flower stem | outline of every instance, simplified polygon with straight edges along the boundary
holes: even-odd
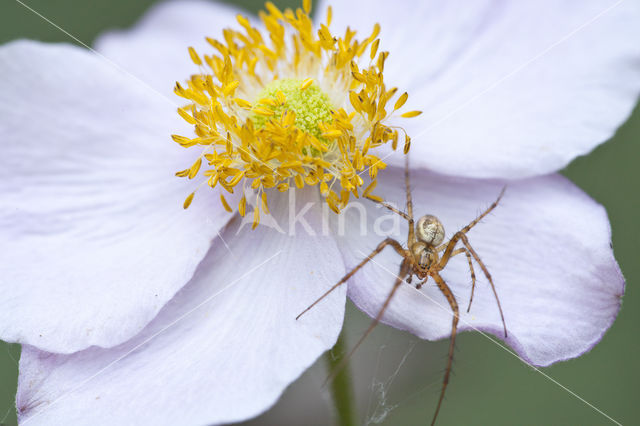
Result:
[[[330,390],[334,403],[337,419],[337,424],[341,426],[352,426],[356,425],[355,399],[353,395],[352,383],[349,363],[343,359],[347,352],[346,347],[344,333],[341,333],[334,347],[325,354],[329,375],[334,378],[329,384]]]

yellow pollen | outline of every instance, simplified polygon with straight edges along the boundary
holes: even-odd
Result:
[[[259,15],[266,30],[265,35],[242,16],[236,17],[241,30],[225,29],[221,40],[205,38],[215,51],[202,55],[189,46],[188,55],[200,71],[184,83],[176,83],[174,92],[189,103],[178,109],[178,115],[194,127],[194,136],[172,135],[173,140],[185,148],[200,147],[200,153],[190,167],[175,174],[191,180],[201,175],[209,188],[220,186],[232,194],[237,187],[242,195],[236,210],[243,216],[247,213],[247,197],[254,197],[253,228],[259,224],[260,210],[268,215],[267,195],[307,186],[317,186],[330,208],[337,213],[348,204],[351,195],[380,199],[370,192],[375,188],[378,172],[387,166],[375,153],[376,148],[391,141],[392,149],[397,149],[400,128],[385,123],[408,101],[406,92],[393,101],[398,89],[385,87],[383,72],[388,52],[378,52],[380,27],[377,23],[367,38],[358,40],[354,31],[347,28],[343,36],[332,34],[329,28],[332,14],[329,7],[327,22],[315,31],[309,15],[312,2],[305,0],[302,9],[281,11],[269,1]],[[420,111],[408,111],[399,116],[409,118],[419,115]],[[234,210],[222,195],[221,202],[225,210]],[[185,209],[192,203],[195,191],[185,199]],[[404,153],[409,151],[410,138],[405,134]],[[368,183],[362,176],[368,174]]]

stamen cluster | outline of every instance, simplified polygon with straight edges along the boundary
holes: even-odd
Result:
[[[360,42],[355,37],[356,33],[348,28],[340,38],[329,31],[332,14],[329,6],[326,23],[315,32],[310,17],[310,1],[304,1],[304,9],[281,11],[270,2],[266,3],[266,11],[259,14],[265,29],[265,35],[241,15],[236,18],[243,30],[224,29],[223,40],[205,39],[217,52],[201,57],[191,46],[188,53],[201,72],[192,76],[185,84],[176,83],[174,93],[190,102],[177,110],[180,116],[195,127],[195,137],[173,135],[173,140],[185,148],[201,146],[202,152],[193,164],[175,175],[194,179],[203,168],[204,182],[213,189],[218,184],[231,194],[238,187],[243,188],[237,211],[244,216],[247,202],[245,194],[252,193],[256,196],[254,227],[260,222],[260,209],[268,214],[267,189],[274,188],[283,193],[293,187],[317,186],[331,209],[338,213],[349,202],[350,196],[368,195],[375,186],[378,172],[387,165],[373,153],[374,149],[389,142],[396,150],[400,128],[384,125],[391,114],[403,106],[408,96],[406,92],[398,97],[390,113],[387,104],[397,94],[397,88],[386,89],[383,77],[384,65],[389,52],[378,52],[380,26],[376,23],[370,36]],[[366,167],[371,182],[363,189],[365,182],[361,176]],[[404,151],[408,153],[410,138],[404,133]],[[189,207],[195,192],[186,197],[184,208]],[[400,116],[416,117],[420,111],[409,111]],[[227,210],[233,210],[222,195],[220,199]]]

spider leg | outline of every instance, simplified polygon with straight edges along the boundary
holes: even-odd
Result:
[[[478,223],[494,209],[495,209],[503,196],[506,190],[506,186],[504,186],[501,191],[496,200],[480,215],[474,220],[466,226],[459,231],[463,233],[466,233]]]
[[[506,190],[506,186],[504,186],[501,191],[496,200],[481,214],[475,219],[466,226],[458,232],[465,234],[468,232],[486,216],[494,209],[495,209],[503,196]],[[450,240],[436,248],[437,252],[450,248],[450,243],[454,240],[455,236]],[[450,250],[452,251],[454,247],[451,247]]]
[[[391,245],[401,256],[405,256],[404,250],[399,242],[391,238],[387,238],[378,245],[374,251],[349,272],[340,280],[309,306],[296,317],[297,320],[333,291],[349,279],[360,269],[382,251],[386,246]]]
[[[408,218],[408,243],[410,247],[416,240],[415,239],[414,221],[412,197],[410,185],[409,158],[408,152],[405,156],[405,169],[404,173],[405,177],[406,201],[406,206]]]
[[[431,425],[434,425],[443,401],[445,393],[449,380],[452,367],[457,329],[459,318],[459,308],[452,291],[438,273],[439,272],[434,271],[431,276],[433,277],[438,287],[447,300],[453,312],[453,316],[448,357],[443,383],[440,395]]]
[[[410,155],[406,154],[405,159],[405,174],[404,172],[405,177],[406,197],[406,203],[407,213],[410,218],[411,222],[413,222],[413,208],[411,191],[410,187],[409,164],[409,156]]]
[[[486,216],[494,209],[495,209],[503,196],[506,190],[506,186],[504,186],[501,191],[496,200],[481,214],[475,219],[466,226],[459,231],[459,233],[465,234],[468,232]],[[455,238],[453,238],[448,242],[441,245],[437,248],[438,252],[449,248],[451,242]],[[453,247],[450,249],[453,250]]]
[[[394,207],[388,203],[387,202],[378,200],[379,199],[372,198],[369,196],[364,196],[369,200],[379,204],[393,212],[399,215],[409,222],[411,221],[410,216],[406,213]]]
[[[476,278],[474,269],[472,261],[472,256],[466,248],[459,248],[452,252],[450,257],[454,257],[456,255],[464,252],[466,256],[468,263],[472,280],[472,286],[470,298],[467,310],[469,313],[473,299],[476,283]]]
[[[468,252],[478,264],[489,282],[496,300],[503,325],[505,337],[507,337],[507,330],[503,312],[499,298],[494,284],[491,275],[486,267],[470,244],[466,235],[461,231],[459,231],[450,239],[445,250],[438,266],[438,270],[442,270],[447,264],[454,252],[454,248],[458,240],[462,242]]]
[[[428,279],[429,276],[427,275],[424,279],[424,280],[416,284],[416,289],[420,289],[427,283]]]
[[[415,240],[413,209],[412,198],[410,187],[409,164],[409,157],[407,153],[405,157],[405,170],[404,177],[405,175],[406,198],[406,213],[394,207],[387,202],[368,196],[364,197],[379,204],[402,217],[403,218],[408,221],[408,237],[409,247]]]
[[[396,277],[396,280],[390,292],[384,302],[380,310],[365,332],[347,355],[343,359],[326,380],[325,383],[330,382],[342,369],[360,346],[373,330],[379,323],[397,290],[403,282],[410,268],[410,263],[405,260],[401,264],[399,273]]]

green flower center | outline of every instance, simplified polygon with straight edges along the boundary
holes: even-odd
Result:
[[[268,120],[279,118],[286,109],[295,112],[295,124],[298,128],[324,142],[319,124],[324,122],[328,123],[332,121],[331,112],[333,108],[328,97],[314,81],[303,89],[303,80],[286,78],[275,80],[265,86],[257,97],[256,104],[265,99],[275,101],[271,104],[260,103],[263,107],[275,113],[270,117],[258,114],[252,114],[251,118],[257,128],[263,128]]]

